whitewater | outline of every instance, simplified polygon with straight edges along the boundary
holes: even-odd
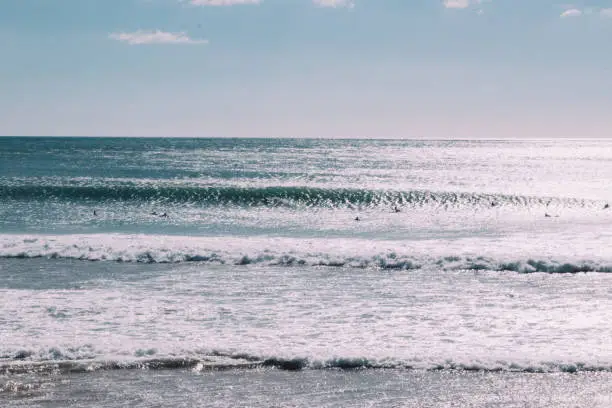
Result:
[[[454,406],[609,406],[612,393],[612,212],[612,143],[605,140],[402,141],[387,140],[45,138],[0,138],[0,402],[5,406],[121,406],[129,395],[131,406],[202,405],[203,395],[215,395],[204,406],[347,406]]]

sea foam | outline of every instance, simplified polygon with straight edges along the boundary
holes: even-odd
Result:
[[[607,245],[594,245],[593,240],[601,241],[601,235],[576,237],[539,237],[533,241],[521,235],[497,238],[468,238],[448,240],[394,241],[336,238],[254,237],[194,237],[159,235],[94,234],[90,235],[0,235],[0,258],[38,258],[147,263],[172,263],[191,262],[212,263],[229,265],[316,266],[389,269],[406,270],[432,268],[446,270],[479,270],[562,273],[591,272],[612,272],[612,258],[606,252]],[[599,252],[592,250],[599,247]]]

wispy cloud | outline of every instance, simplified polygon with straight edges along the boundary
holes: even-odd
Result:
[[[585,16],[600,16],[606,18],[612,18],[612,8],[605,8],[589,7],[582,9],[576,8],[572,6],[568,6],[568,8],[560,14],[560,18],[578,17]]]
[[[582,16],[583,12],[581,10],[574,8],[570,8],[561,13],[560,17],[563,18],[578,17]]]
[[[445,8],[452,9],[461,9],[476,8],[476,13],[480,15],[480,14],[484,14],[484,8],[483,10],[484,3],[489,3],[493,0],[443,0],[442,3]]]
[[[609,17],[612,18],[612,8],[605,8],[600,10],[600,15],[605,17]]]
[[[355,4],[352,0],[313,0],[313,1],[317,6],[324,7],[340,8],[341,7],[353,8]]]
[[[469,7],[472,2],[469,0],[444,0],[443,3],[446,8],[464,9],[465,8]]]
[[[250,5],[259,4],[264,0],[185,0],[190,4],[198,6],[222,6],[243,5]]]
[[[121,32],[109,34],[109,38],[119,41],[127,43],[131,45],[160,44],[207,44],[209,40],[201,39],[194,39],[190,37],[184,32],[166,32],[158,30],[153,30],[149,31],[145,30],[139,30],[134,32]]]

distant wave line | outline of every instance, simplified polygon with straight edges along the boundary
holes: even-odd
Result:
[[[253,207],[293,207],[362,208],[387,206],[487,207],[507,206],[516,207],[552,206],[571,207],[594,207],[602,205],[599,201],[575,198],[559,198],[486,193],[452,192],[439,192],[422,190],[399,191],[366,189],[305,187],[296,186],[242,187],[233,186],[223,187],[167,186],[127,186],[123,185],[95,186],[4,185],[0,187],[0,200],[56,200],[99,203],[119,201],[123,202],[190,203],[211,206],[219,205]]]

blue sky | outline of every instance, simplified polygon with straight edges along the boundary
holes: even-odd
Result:
[[[612,0],[597,0],[572,3],[543,0],[240,0],[0,0],[0,135],[47,135],[257,137],[530,138],[569,137],[607,137],[612,135]]]

